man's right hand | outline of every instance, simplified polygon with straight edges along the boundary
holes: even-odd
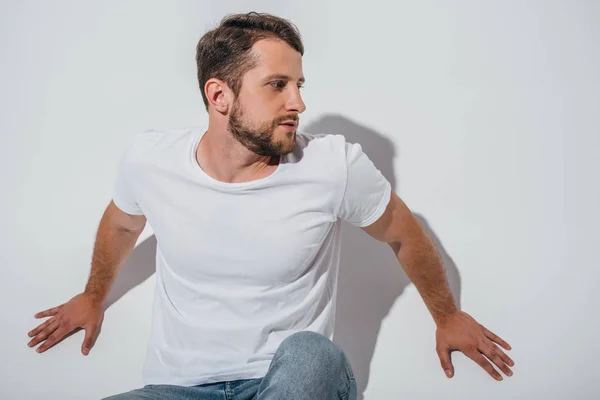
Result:
[[[43,344],[36,349],[37,353],[42,353],[67,337],[82,329],[86,331],[81,351],[86,356],[94,345],[99,334],[104,315],[102,305],[94,301],[86,292],[77,295],[66,303],[50,309],[35,314],[34,318],[52,317],[28,333],[32,340],[28,343],[28,347],[32,347],[43,341]]]

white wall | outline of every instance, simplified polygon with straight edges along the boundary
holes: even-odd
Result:
[[[365,399],[505,398],[588,399],[600,397],[599,298],[596,289],[600,279],[598,252],[600,144],[600,3],[595,1],[373,1],[353,5],[341,0],[315,2],[273,2],[24,1],[0,2],[0,106],[0,151],[2,216],[0,250],[2,308],[0,398],[94,399],[138,387],[149,325],[153,286],[151,229],[145,232],[117,284],[98,342],[88,357],[81,355],[82,331],[41,355],[28,348],[27,332],[39,323],[33,314],[66,301],[85,287],[96,227],[109,198],[119,156],[132,136],[146,127],[168,128],[194,125],[207,120],[195,75],[195,45],[200,36],[226,13],[252,10],[272,12],[293,20],[302,32],[306,48],[304,60],[306,112],[301,124],[305,130],[343,134],[360,143],[436,240],[462,308],[513,345],[514,376],[498,383],[461,353],[453,353],[456,376],[449,380],[444,376],[435,352],[433,320],[388,248],[345,224],[336,340],[348,353]]]

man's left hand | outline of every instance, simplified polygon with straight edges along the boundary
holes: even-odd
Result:
[[[509,366],[514,366],[514,361],[503,352],[497,344],[507,350],[511,350],[510,345],[480,324],[468,314],[458,310],[456,313],[448,317],[438,325],[436,333],[436,350],[440,359],[442,367],[450,379],[454,374],[454,368],[451,362],[450,353],[457,350],[463,353],[474,361],[490,374],[494,378],[499,381],[503,379],[499,372],[492,366],[488,359],[492,361],[496,366],[508,376],[513,376]]]

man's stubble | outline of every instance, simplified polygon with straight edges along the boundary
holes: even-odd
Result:
[[[278,129],[280,123],[286,120],[298,120],[297,115],[292,115],[267,122],[262,122],[257,126],[253,126],[249,124],[245,116],[244,111],[237,99],[234,102],[228,123],[228,127],[234,138],[249,150],[259,155],[266,156],[279,156],[287,154],[293,151],[296,145],[296,131],[290,132],[286,132],[287,138],[283,141],[274,141],[275,129]]]

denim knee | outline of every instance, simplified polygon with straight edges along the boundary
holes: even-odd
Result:
[[[285,355],[285,357],[293,359],[300,364],[311,365],[320,371],[320,373],[347,373],[349,378],[353,377],[349,363],[342,349],[327,337],[316,332],[310,331],[303,331],[292,334],[282,341],[274,357]]]
[[[269,372],[264,381],[264,386],[278,389],[279,398],[342,399],[356,399],[356,382],[349,362],[342,349],[327,337],[312,331],[303,331],[292,334],[283,340],[276,352]]]

